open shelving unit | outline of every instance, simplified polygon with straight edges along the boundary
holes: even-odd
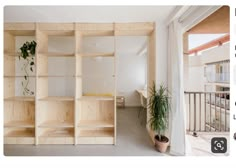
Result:
[[[4,144],[35,144],[35,95],[29,96],[27,97],[22,94],[23,90],[19,88],[19,82],[25,77],[20,73],[18,72],[19,68],[15,65],[19,62],[18,53],[18,45],[24,44],[18,39],[23,38],[29,40],[34,40],[36,33],[34,24],[28,24],[25,26],[21,26],[16,29],[5,29],[4,32]],[[29,74],[30,80],[35,79],[35,72]],[[36,91],[33,85],[32,90]],[[16,44],[17,40],[18,44]]]
[[[116,40],[116,36],[131,35],[153,35],[154,23],[48,23],[5,23],[4,26],[4,144],[11,144],[97,144],[116,144]],[[19,52],[19,47],[25,42],[35,40],[37,44],[35,58],[35,71],[29,74],[30,84],[30,89],[34,91],[34,96],[22,95],[20,83],[24,77],[24,74],[20,68],[21,63],[18,58]],[[84,47],[87,42],[92,40],[88,38],[100,38],[97,51]],[[106,63],[106,70],[111,74],[104,76],[102,72],[104,67],[99,64]],[[114,44],[114,48],[108,48],[105,43],[108,41]],[[71,65],[65,68],[60,68],[65,66],[65,61]],[[93,85],[101,86],[98,91]],[[95,84],[94,80],[98,81]]]

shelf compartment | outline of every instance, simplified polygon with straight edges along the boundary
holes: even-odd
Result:
[[[34,130],[32,129],[19,129],[15,130],[10,130],[6,135],[5,133],[5,137],[33,137],[34,139],[35,135]]]
[[[30,100],[31,101],[21,101],[25,99],[20,99],[20,101],[4,101],[4,125],[5,129],[7,127],[17,128],[15,127],[24,128],[31,128],[35,127],[35,102]]]
[[[3,132],[6,132],[4,136],[4,144],[35,144],[35,136],[34,129],[26,128],[19,128],[15,129],[9,128]]]
[[[113,52],[109,53],[81,53],[80,55],[84,57],[114,57],[115,53]]]
[[[39,137],[39,144],[74,144],[74,129],[72,128],[57,129],[59,128],[55,129],[51,129],[41,130],[41,135]]]
[[[43,56],[54,57],[75,57],[75,53],[70,53],[56,52],[48,52],[44,53],[45,52],[39,54]]]
[[[114,101],[100,100],[91,100],[87,101],[77,101],[76,103],[79,121],[78,119],[78,122],[83,121],[114,121]]]
[[[34,128],[35,126],[35,125],[34,121],[10,121],[4,124],[5,129],[6,127],[10,128],[9,127],[15,128],[13,127],[18,128]]]
[[[104,100],[110,101],[114,100],[114,96],[82,96],[82,97],[77,100],[79,100],[83,101],[98,100],[103,100],[106,101]]]
[[[50,96],[48,97],[41,98],[38,100],[45,101],[74,101],[74,97],[64,96]]]
[[[103,127],[101,128],[110,127],[114,127],[114,121],[107,121],[103,120],[105,121],[90,120],[81,120],[83,121],[79,121],[78,126],[79,127],[90,128],[88,127],[94,128],[98,128]]]
[[[39,127],[42,128],[73,128],[74,126],[74,102],[72,101],[39,101],[38,104],[38,119]]]
[[[78,137],[77,138],[77,143],[80,144],[114,144],[114,134],[113,130],[81,130]]]
[[[44,131],[40,137],[74,137],[74,129],[50,129],[45,131]]]
[[[51,128],[73,128],[74,126],[74,125],[73,121],[62,121],[52,120],[50,121],[46,121],[39,125],[41,126],[38,127]]]
[[[35,101],[35,97],[31,96],[16,96],[14,97],[10,97],[3,99],[6,101]]]

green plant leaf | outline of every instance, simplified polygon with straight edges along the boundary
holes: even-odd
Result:
[[[31,62],[30,64],[31,66],[34,65],[34,62]]]
[[[33,68],[31,67],[30,68],[30,69],[33,73]]]
[[[170,100],[169,93],[167,89],[164,85],[160,85],[160,86],[157,91],[156,88],[154,81],[153,84],[151,88],[149,88],[149,92],[150,94],[148,107],[150,112],[150,117],[149,121],[151,129],[157,132],[160,137],[161,132],[162,133],[165,131],[168,125],[168,113],[170,110],[170,105],[169,107]]]
[[[27,76],[24,76],[25,80],[27,80]]]

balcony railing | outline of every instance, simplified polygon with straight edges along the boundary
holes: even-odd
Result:
[[[214,73],[210,74],[207,74],[206,76],[207,82],[212,83],[229,83],[230,81],[230,73]]]
[[[211,132],[215,131],[222,132],[227,132],[231,129],[229,128],[230,122],[229,124],[230,116],[230,102],[229,98],[230,92],[185,92],[185,97],[187,120],[187,131],[192,132]]]

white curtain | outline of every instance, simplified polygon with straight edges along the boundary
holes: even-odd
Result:
[[[193,6],[188,9],[185,13],[171,21],[168,27],[168,88],[171,94],[172,99],[171,106],[172,106],[170,115],[169,120],[170,147],[170,153],[174,155],[185,155],[191,152],[191,146],[187,140],[186,133],[186,117],[184,97],[184,74],[183,69],[184,65],[183,60],[183,33],[187,30],[195,25],[214,12],[221,7],[219,6],[199,6],[195,7]]]
[[[185,145],[185,115],[184,97],[183,76],[183,48],[182,46],[183,34],[181,26],[178,20],[174,20],[169,24],[168,31],[168,88],[171,94],[171,105],[170,122],[169,120],[170,128],[170,153],[174,155],[185,155],[186,146]]]

